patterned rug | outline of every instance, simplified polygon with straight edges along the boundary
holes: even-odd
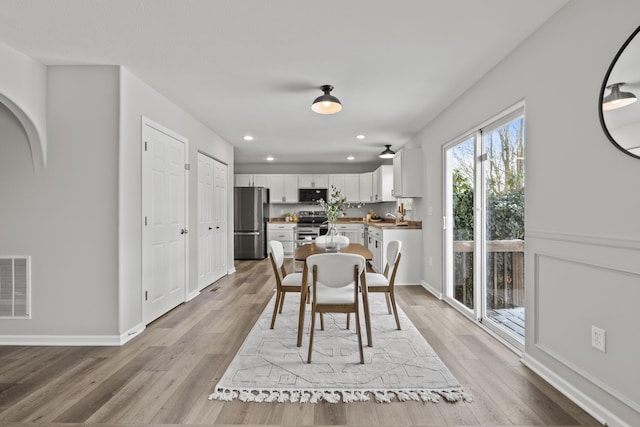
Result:
[[[373,397],[377,402],[404,401],[408,400],[438,402],[441,397],[451,402],[471,399],[400,308],[399,313],[402,330],[397,330],[393,315],[388,314],[383,294],[370,294],[373,347],[366,347],[365,321],[361,319],[365,364],[360,364],[357,336],[355,332],[355,320],[351,319],[351,330],[346,330],[346,314],[324,314],[325,330],[320,330],[320,321],[316,322],[313,348],[312,363],[307,365],[310,321],[310,305],[307,306],[302,348],[296,346],[299,295],[290,293],[285,303],[283,313],[278,315],[274,329],[269,329],[274,301],[268,304],[209,398],[227,401],[236,400],[257,402],[317,402],[321,400],[333,403],[340,402],[366,401]]]

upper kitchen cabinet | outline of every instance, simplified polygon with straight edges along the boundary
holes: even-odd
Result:
[[[393,194],[394,176],[393,171],[393,166],[389,165],[382,165],[375,170],[373,174],[373,202],[380,202],[395,201],[395,198]]]
[[[238,187],[245,187],[249,186],[256,187],[263,187],[270,188],[270,175],[262,174],[234,174],[234,185]]]
[[[329,175],[328,187],[331,192],[332,186],[339,190],[342,195],[346,198],[347,202],[360,202],[360,196],[359,192],[360,184],[360,174],[336,174],[332,175]]]
[[[373,172],[368,173],[363,173],[359,175],[359,201],[364,203],[373,202]]]
[[[298,203],[298,175],[270,175],[270,203]]]
[[[400,151],[396,154],[393,160],[393,191],[392,195],[395,197],[422,197],[422,152],[421,148],[408,148]]]
[[[302,175],[298,175],[298,188],[329,188],[329,175],[317,175],[306,174]]]

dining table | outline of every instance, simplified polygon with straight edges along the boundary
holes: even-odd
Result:
[[[294,260],[303,262],[301,291],[300,294],[300,307],[297,338],[297,345],[299,348],[302,344],[302,338],[308,289],[308,270],[306,260],[308,256],[316,254],[331,253],[341,253],[362,255],[366,261],[370,261],[374,258],[372,252],[364,245],[350,242],[348,245],[342,244],[338,251],[334,250],[328,250],[324,244],[309,243],[301,245],[294,251]],[[362,286],[361,293],[362,291],[366,330],[367,334],[368,346],[372,346],[370,320],[368,305],[368,298],[366,286]],[[361,272],[361,284],[364,281],[365,271]]]

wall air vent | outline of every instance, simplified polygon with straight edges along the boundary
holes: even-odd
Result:
[[[26,256],[0,256],[0,318],[7,318],[26,319],[30,318],[30,257]]]

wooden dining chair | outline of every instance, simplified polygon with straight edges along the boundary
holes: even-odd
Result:
[[[360,363],[364,364],[364,358],[359,313],[358,283],[365,278],[361,274],[365,268],[366,262],[364,256],[353,254],[339,253],[314,254],[307,258],[307,267],[311,274],[312,279],[311,322],[308,357],[307,363],[311,363],[316,314],[329,313],[355,313],[356,323],[356,330],[358,341],[360,357]]]
[[[274,308],[270,328],[274,328],[276,317],[278,313],[282,313],[282,309],[284,302],[286,293],[291,292],[301,292],[302,277],[302,273],[287,273],[284,264],[284,251],[282,243],[277,240],[269,240],[269,255],[273,269],[276,281],[276,294]]]
[[[393,312],[398,330],[401,329],[395,298],[394,287],[396,274],[401,256],[401,252],[402,242],[398,240],[388,242],[386,250],[386,264],[382,274],[369,272],[365,273],[366,284],[368,293],[385,293],[385,297],[389,314]]]

